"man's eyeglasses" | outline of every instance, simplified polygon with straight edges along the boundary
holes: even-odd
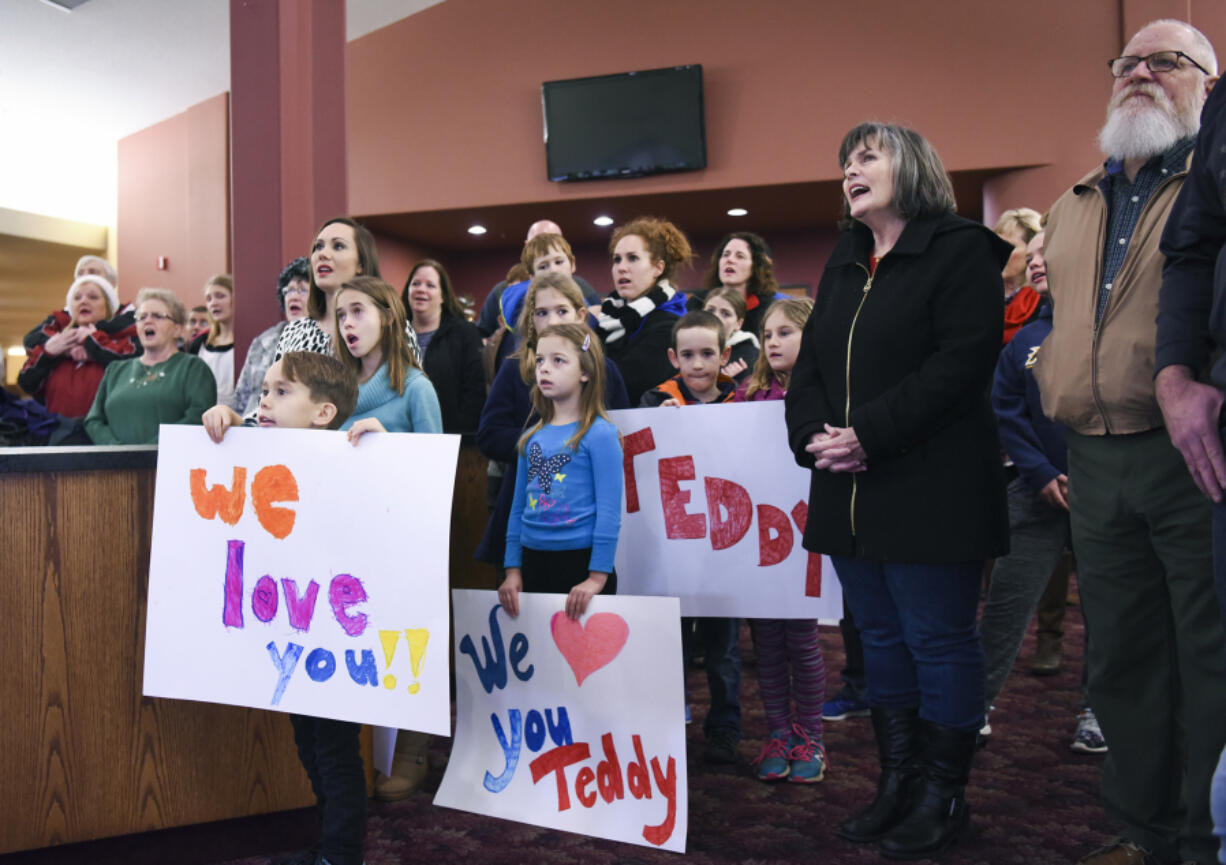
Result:
[[[157,312],[146,312],[136,316],[135,320],[139,323],[143,323],[150,320],[159,323],[170,318],[169,315]]]
[[[1212,74],[1183,51],[1159,51],[1144,57],[1132,56],[1122,56],[1107,61],[1113,78],[1124,78],[1130,75],[1140,63],[1144,62],[1151,73],[1160,74],[1172,72],[1178,68],[1180,58],[1185,59],[1203,73],[1208,75]]]

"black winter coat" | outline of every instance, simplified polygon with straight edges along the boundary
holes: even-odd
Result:
[[[1001,272],[1012,248],[984,226],[949,214],[910,220],[894,247],[881,259],[870,281],[871,232],[859,223],[843,235],[826,266],[785,399],[789,442],[799,464],[811,468],[815,459],[803,448],[826,424],[853,428],[866,455],[866,470],[855,474],[813,470],[804,545],[809,551],[898,563],[964,562],[1001,555],[1009,548],[1003,469],[989,391],[1003,331],[1003,288]]]
[[[1187,366],[1199,377],[1212,364],[1212,384],[1226,391],[1226,302],[1226,86],[1214,87],[1204,106],[1194,157],[1165,226],[1159,247],[1165,258],[1157,324],[1156,370],[1175,364]]]
[[[443,429],[447,433],[474,433],[477,429],[486,393],[484,369],[481,358],[482,341],[477,329],[472,323],[445,312],[425,353],[423,369],[433,384],[439,400]]]

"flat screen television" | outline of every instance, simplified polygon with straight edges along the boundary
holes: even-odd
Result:
[[[552,181],[596,180],[705,169],[706,157],[702,70],[698,64],[611,75],[546,82],[541,86],[548,178]]]

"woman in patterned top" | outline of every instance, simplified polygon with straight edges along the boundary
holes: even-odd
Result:
[[[289,351],[312,351],[336,356],[335,313],[335,295],[343,284],[358,275],[381,277],[375,240],[369,230],[347,217],[335,217],[324,223],[314,241],[310,256],[310,280],[308,300],[308,317],[288,324],[280,335],[274,360]],[[406,325],[406,334],[411,352],[420,360],[416,336],[410,325]]]
[[[254,413],[258,407],[264,375],[272,365],[280,337],[288,322],[307,317],[307,300],[309,293],[309,263],[306,257],[297,257],[284,268],[278,277],[277,294],[284,319],[261,333],[252,341],[236,386],[236,391],[231,404],[235,411],[245,415]]]

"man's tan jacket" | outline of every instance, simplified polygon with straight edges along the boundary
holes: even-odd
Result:
[[[1108,201],[1098,186],[1107,173],[1101,165],[1061,196],[1051,210],[1046,230],[1044,256],[1053,309],[1053,329],[1040,348],[1035,369],[1045,415],[1076,432],[1087,435],[1138,433],[1164,425],[1153,387],[1156,323],[1163,262],[1158,246],[1163,229],[1187,169],[1164,180],[1145,204],[1112,287],[1102,319],[1095,327],[1095,314],[1101,282],[1103,253],[1107,228]]]

